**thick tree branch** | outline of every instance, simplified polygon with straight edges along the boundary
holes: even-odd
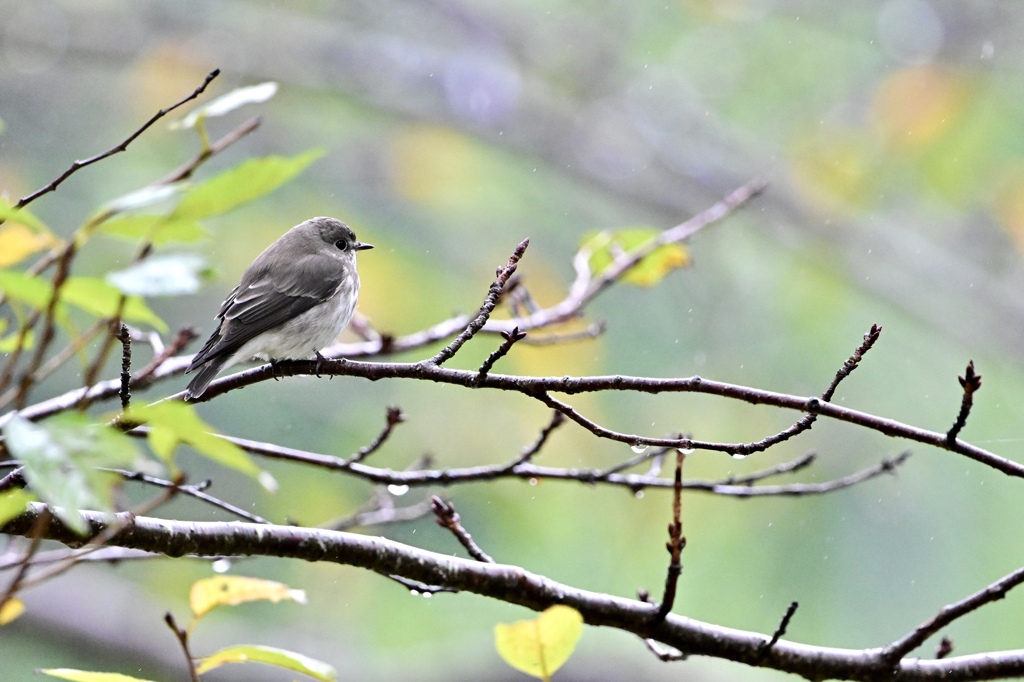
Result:
[[[350,376],[371,379],[400,378],[517,392],[533,397],[549,406],[559,410],[597,436],[633,445],[638,444],[676,448],[719,451],[731,454],[742,451],[746,444],[702,441],[688,438],[672,439],[616,432],[587,420],[563,403],[547,395],[548,391],[572,394],[605,391],[622,391],[654,394],[669,393],[695,393],[715,395],[756,405],[766,405],[817,414],[879,432],[887,436],[914,441],[962,455],[1011,476],[1024,477],[1024,465],[962,441],[949,442],[946,433],[935,432],[823,401],[818,397],[797,396],[695,377],[668,379],[615,375],[580,377],[531,377],[497,374],[490,374],[477,384],[475,371],[460,370],[420,363],[378,363],[338,360],[320,364],[320,374],[327,376]],[[275,370],[266,365],[225,377],[213,382],[198,402],[206,401],[234,389],[274,378]],[[289,361],[276,364],[276,376],[314,375],[315,361]],[[184,398],[183,392],[170,397],[176,399]],[[22,416],[35,418],[31,412]]]
[[[515,566],[482,562],[426,551],[381,538],[294,527],[240,523],[179,522],[120,514],[112,520],[99,513],[83,512],[90,531],[82,538],[55,521],[47,526],[45,537],[76,548],[114,525],[118,529],[107,542],[116,546],[160,553],[170,556],[270,556],[349,565],[416,583],[472,593],[539,611],[554,604],[565,604],[579,611],[588,625],[610,627],[663,643],[691,655],[702,655],[788,672],[813,680],[837,679],[906,682],[932,680],[987,680],[1024,674],[1024,650],[995,652],[937,660],[905,659],[892,664],[885,657],[883,648],[856,650],[805,645],[780,639],[765,653],[764,644],[771,635],[717,626],[672,614],[657,624],[652,618],[658,607],[640,601],[587,591],[557,582]],[[8,523],[0,533],[29,535],[39,515],[46,512],[44,506],[33,502],[28,511]]]

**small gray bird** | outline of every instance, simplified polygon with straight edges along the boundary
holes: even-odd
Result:
[[[334,341],[349,322],[355,309],[360,283],[356,267],[356,252],[374,247],[358,241],[352,230],[342,222],[328,217],[316,217],[296,225],[267,248],[245,271],[239,284],[228,296],[217,314],[218,326],[191,362],[185,373],[200,370],[187,387],[187,399],[199,398],[221,369],[256,356],[270,360],[308,358]]]

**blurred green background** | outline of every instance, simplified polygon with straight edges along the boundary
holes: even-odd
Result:
[[[572,278],[571,257],[585,234],[595,229],[675,225],[755,175],[771,181],[766,195],[692,243],[693,268],[671,274],[653,290],[620,286],[598,299],[588,316],[610,323],[601,339],[564,347],[516,347],[497,370],[533,374],[610,373],[706,377],[801,395],[821,392],[873,322],[885,327],[879,343],[835,397],[845,405],[944,432],[961,403],[956,376],[973,357],[985,380],[963,438],[1019,461],[1024,439],[1020,337],[1024,328],[1024,104],[1024,4],[895,0],[842,4],[793,0],[677,0],[667,3],[553,1],[303,2],[0,0],[0,190],[14,200],[50,180],[72,161],[106,149],[220,67],[213,94],[271,79],[281,84],[277,98],[210,123],[214,137],[260,112],[263,127],[202,171],[205,176],[249,156],[323,149],[326,154],[298,179],[269,197],[208,223],[209,239],[199,248],[219,274],[200,296],[152,301],[171,326],[194,324],[208,332],[218,305],[251,260],[287,228],[314,214],[340,216],[377,249],[360,256],[361,310],[381,332],[407,333],[478,306],[495,271],[523,237],[532,239],[520,271],[536,300],[559,301]],[[786,638],[810,644],[856,648],[882,645],[1024,563],[1018,525],[1024,506],[1021,483],[958,456],[917,446],[900,473],[825,497],[738,501],[694,493],[684,497],[685,554],[676,612],[723,625],[771,633],[790,601],[801,602]],[[233,566],[233,572],[281,579],[310,593],[310,605],[247,605],[208,616],[192,638],[196,654],[241,641],[292,648],[336,665],[343,680],[527,679],[504,666],[493,649],[493,624],[530,616],[525,610],[469,595],[416,596],[377,575],[338,566],[255,559]],[[411,383],[294,378],[237,391],[200,409],[223,432],[338,455],[351,454],[379,431],[387,404],[401,405],[409,419],[372,463],[401,469],[427,452],[443,467],[508,461],[548,422],[546,409],[522,397]],[[446,489],[473,535],[492,557],[579,587],[626,596],[663,586],[670,496],[564,483],[509,482]],[[35,667],[79,667],[182,680],[177,645],[161,618],[170,609],[185,621],[188,585],[212,572],[206,562],[170,560],[84,567],[24,595],[29,612],[0,633],[4,680],[29,680]],[[659,436],[675,430],[729,442],[760,439],[799,416],[702,396],[599,396],[573,398],[580,410],[613,428]],[[194,136],[160,123],[124,153],[78,174],[32,208],[55,229],[68,235],[99,205],[164,175],[195,153]],[[196,462],[193,479],[215,476],[214,492],[272,519],[315,524],[350,513],[372,494],[369,485],[340,476],[267,462],[283,486],[273,497],[237,475]],[[810,434],[744,461],[700,452],[686,462],[690,479],[744,474],[817,450],[820,461],[797,479],[822,482],[874,464],[908,446],[865,431],[821,420]],[[555,679],[780,680],[784,675],[700,658],[664,665],[625,633],[587,629],[577,653]],[[1024,595],[1014,594],[949,627],[956,654],[1024,647],[1020,626]],[[633,454],[570,425],[555,433],[539,464],[606,467]],[[428,519],[367,531],[442,552],[460,552],[453,539]],[[119,241],[95,242],[78,263],[83,273],[123,267],[133,250]],[[288,680],[294,676],[239,667],[210,673],[209,680]],[[473,368],[497,343],[491,336],[471,343],[453,364]],[[227,518],[179,501],[163,512],[189,518]],[[140,396],[154,398],[185,386],[180,380]],[[412,490],[394,502],[412,504],[430,491]]]

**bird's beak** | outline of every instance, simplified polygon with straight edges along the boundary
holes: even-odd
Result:
[[[372,244],[362,243],[357,241],[354,245],[355,250],[365,250],[374,248]]]

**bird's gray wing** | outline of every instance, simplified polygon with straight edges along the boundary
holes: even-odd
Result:
[[[337,260],[311,254],[292,262],[278,263],[269,268],[256,263],[247,270],[240,283],[224,302],[218,314],[219,322],[218,328],[190,364],[189,371],[216,358],[230,357],[246,343],[257,336],[282,324],[336,295],[343,284],[344,274]]]

